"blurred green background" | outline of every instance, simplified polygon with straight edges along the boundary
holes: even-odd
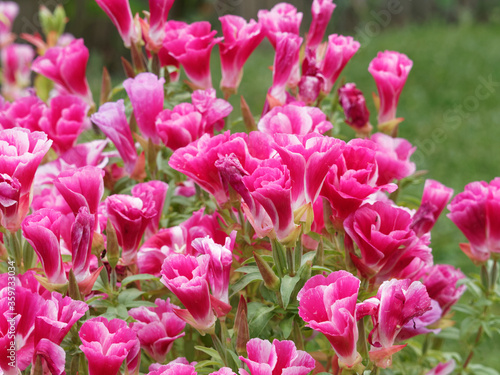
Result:
[[[500,0],[359,0],[339,1],[327,32],[354,36],[362,45],[343,73],[346,82],[355,82],[364,93],[375,123],[376,115],[370,94],[377,91],[375,84],[367,69],[369,63],[381,50],[394,50],[405,53],[415,62],[399,103],[398,115],[406,119],[400,126],[400,134],[419,148],[413,158],[419,170],[428,170],[427,178],[435,179],[455,189],[455,193],[461,192],[467,183],[478,180],[489,181],[500,174]],[[88,75],[94,90],[98,91],[103,64],[109,69],[117,83],[124,78],[120,62],[120,55],[128,55],[115,28],[93,0],[53,0],[45,1],[19,0],[23,10],[15,26],[15,31],[32,33],[38,29],[35,13],[39,5],[46,4],[51,8],[57,3],[63,3],[70,19],[67,30],[78,37],[83,37],[91,51]],[[209,20],[220,30],[217,18],[225,14],[238,14],[248,19],[257,17],[258,8],[269,9],[279,1],[267,0],[177,0],[169,18],[187,21]],[[265,95],[271,82],[272,73],[269,69],[273,62],[274,52],[269,43],[265,40],[247,62],[239,93],[245,97],[255,115],[261,112]],[[432,244],[436,263],[450,263],[468,272],[475,272],[475,268],[458,247],[458,242],[465,242],[465,238],[443,213],[432,233]],[[499,359],[490,355],[500,344],[485,341],[483,352],[478,351],[476,361],[499,367]],[[306,32],[310,22],[310,1],[289,1],[305,14],[301,31]],[[220,74],[217,48],[214,48],[212,61],[214,86],[218,85]],[[411,196],[421,197],[422,183],[405,190],[403,198]],[[146,0],[131,0],[133,12],[148,8]],[[233,96],[232,103],[235,108],[232,119],[239,117],[239,98]]]

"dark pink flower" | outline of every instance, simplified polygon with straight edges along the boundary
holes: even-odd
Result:
[[[260,22],[267,37],[275,49],[277,48],[277,33],[281,32],[284,33],[289,33],[299,35],[300,24],[302,20],[303,14],[296,9],[293,5],[286,3],[279,3],[270,10],[259,10],[258,14],[259,24]]]
[[[292,103],[282,106],[275,107],[260,119],[258,126],[259,130],[272,135],[276,133],[282,133],[300,135],[305,135],[312,132],[322,134],[334,127],[328,120],[326,116],[319,108],[315,107],[302,106],[297,103]]]
[[[79,336],[82,342],[80,346],[88,361],[89,375],[117,375],[121,365],[126,358],[128,363],[129,355],[138,349],[140,344],[135,333],[132,329],[127,327],[127,323],[120,319],[109,320],[103,317],[95,317],[86,321],[80,329]]]
[[[138,252],[137,259],[137,264],[140,273],[147,273],[152,274],[155,276],[160,276],[161,268],[164,261],[167,256],[174,253],[185,253],[186,235],[182,227],[175,226],[168,228],[162,229],[157,233],[144,242]]]
[[[128,313],[137,321],[130,324],[130,327],[135,331],[143,349],[157,362],[164,362],[167,354],[173,346],[174,341],[184,335],[185,322],[176,316],[173,309],[178,307],[170,302],[168,297],[166,301],[159,298],[155,300],[156,307],[140,307],[130,309]]]
[[[161,46],[165,37],[165,25],[166,25],[169,12],[175,0],[149,0],[149,8],[150,12],[149,25],[149,37],[155,45]]]
[[[296,34],[280,32],[276,34],[276,53],[273,66],[273,81],[272,86],[269,91],[269,95],[270,95],[282,104],[286,103],[286,85],[296,86],[300,79],[299,63],[300,57],[300,49],[303,39]]]
[[[178,60],[168,52],[170,51],[165,46],[170,42],[176,40],[180,35],[183,29],[185,29],[188,25],[187,23],[179,21],[171,20],[166,22],[165,27],[165,36],[163,40],[162,45],[158,52],[158,56],[161,66],[164,67],[170,66],[176,68],[170,72],[170,80],[173,82],[177,82],[179,78],[180,74],[179,68],[180,64]]]
[[[222,38],[214,38],[216,31],[211,29],[210,23],[206,22],[196,22],[181,30],[180,34],[178,39],[172,40],[164,44],[165,47],[174,58],[181,63],[189,79],[196,88],[207,89],[212,87],[212,83],[210,69],[210,56],[212,48],[222,40]]]
[[[231,15],[226,15],[219,18],[222,25],[222,32],[225,40],[219,44],[219,48],[221,61],[222,77],[220,85],[223,91],[229,94],[236,93],[243,74],[243,66],[251,54],[260,43],[265,36],[262,30],[262,24],[251,20],[247,23],[242,17]]]
[[[312,15],[312,22],[310,26],[309,32],[307,33],[306,42],[308,47],[315,48],[322,42],[324,34],[336,5],[332,3],[332,0],[313,0],[311,11]]]
[[[225,155],[235,154],[246,169],[254,170],[257,164],[254,158],[249,154],[248,147],[246,143],[247,135],[242,135],[236,134],[230,135],[228,131],[211,138],[207,133],[194,142],[183,148],[176,150],[169,160],[169,166],[193,179],[197,183],[205,190],[214,196],[219,204],[223,204],[229,199],[222,184],[215,162],[221,157]]]
[[[208,272],[210,257],[209,255],[201,255],[197,257],[180,254],[171,254],[165,260],[162,267],[162,283],[179,299],[187,310],[174,309],[174,312],[182,319],[200,331],[208,331],[212,330],[216,319],[212,306],[208,280]]]
[[[253,338],[246,344],[248,358],[238,357],[248,366],[249,372],[240,368],[240,375],[257,375],[274,374],[307,375],[315,368],[315,361],[311,355],[304,351],[297,350],[294,342],[286,340],[281,341],[275,340],[271,342],[257,338]]]
[[[41,262],[49,283],[54,284],[66,284],[67,278],[63,266],[60,249],[60,228],[61,214],[55,210],[49,209],[41,209],[24,219],[22,226],[23,235],[33,248]]]
[[[452,306],[457,302],[465,291],[466,287],[465,285],[456,286],[458,281],[465,278],[465,275],[459,270],[450,265],[442,264],[444,265],[435,265],[428,268],[426,273],[422,276],[422,282],[426,287],[430,298],[437,301],[442,309],[442,315],[445,316]]]
[[[125,108],[123,99],[121,99],[116,102],[109,102],[104,104],[100,107],[98,112],[94,113],[91,117],[92,122],[96,124],[99,128],[113,143],[118,151],[124,163],[127,173],[132,174],[137,160],[137,153],[132,135],[125,112]]]
[[[453,189],[447,187],[437,181],[428,179],[425,183],[424,190],[420,207],[413,217],[412,228],[416,233],[420,237],[426,233],[429,233],[443,210],[449,201],[453,194]]]
[[[54,184],[66,201],[76,216],[81,207],[87,207],[90,213],[96,215],[100,201],[104,193],[104,184],[103,179],[104,171],[97,167],[88,166],[76,169],[71,169],[61,172],[54,181]]]
[[[195,369],[194,365],[179,363],[168,363],[170,364],[160,366],[153,371],[149,371],[148,375],[197,375],[196,369]]]
[[[41,358],[42,363],[43,373],[50,373],[54,375],[64,375],[65,373],[66,353],[62,347],[47,339],[42,338],[35,347],[34,352],[33,361],[31,362],[35,363],[37,357]]]
[[[356,139],[349,142],[331,167],[326,177],[321,193],[323,197],[327,198],[332,209],[332,221],[336,227],[342,228],[342,223],[346,217],[352,213],[371,195],[379,191],[384,190],[392,192],[398,187],[395,184],[379,186],[377,185],[378,173],[378,169],[376,161],[376,153],[367,146],[369,141],[360,140]]]
[[[40,131],[39,122],[45,108],[46,108],[46,104],[36,96],[29,96],[20,98],[11,103],[6,103],[3,108],[0,109],[0,127],[4,129],[8,129],[16,127],[24,128],[31,131]]]
[[[81,206],[71,228],[71,244],[72,268],[77,282],[82,282],[90,276],[90,266],[92,246],[95,224],[95,215],[91,214],[86,206]]]
[[[23,219],[27,214],[32,196],[32,187],[35,173],[42,159],[50,147],[52,141],[48,141],[46,135],[41,132],[31,132],[25,129],[16,128],[14,129],[0,130],[0,215],[1,225],[5,228],[13,232],[18,230]]]
[[[378,290],[376,298],[379,302],[376,311],[372,316],[374,329],[370,332],[369,340],[371,344],[370,358],[378,367],[385,368],[389,367],[392,363],[392,354],[402,349],[406,345],[394,345],[396,339],[398,335],[407,323],[413,319],[421,316],[427,311],[431,309],[431,301],[424,285],[418,281],[412,282],[409,280],[394,280],[384,282]]]
[[[128,195],[116,194],[106,198],[106,209],[109,218],[116,231],[118,243],[122,248],[122,257],[124,264],[129,264],[135,262],[139,245],[145,231],[157,214],[157,210],[154,202],[151,196],[147,197],[133,197]]]
[[[224,125],[224,120],[231,112],[233,108],[230,103],[225,100],[216,97],[216,90],[212,88],[204,90],[196,90],[191,94],[192,103],[197,111],[202,114],[204,125],[204,132],[211,134],[213,134],[214,128],[219,131],[223,129]]]
[[[56,152],[60,154],[72,148],[81,132],[89,128],[90,124],[87,115],[89,107],[83,100],[76,96],[68,95],[61,95],[51,99],[49,107],[45,109],[39,123],[40,128],[44,131],[53,142],[52,146]]]
[[[344,222],[344,227],[346,234],[346,240],[352,239],[360,249],[360,257],[353,252],[351,252],[350,256],[356,267],[364,277],[369,278],[377,274],[386,264],[391,265],[397,264],[399,258],[404,254],[404,250],[417,242],[417,238],[414,232],[410,229],[411,221],[411,217],[409,213],[403,209],[381,202],[376,202],[373,204],[365,204],[346,218]]]
[[[137,28],[134,22],[129,4],[129,0],[96,0],[97,3],[109,17],[117,29],[126,47],[130,47],[132,43],[138,42],[141,38],[140,32]]]
[[[346,37],[341,35],[333,34],[328,37],[328,43],[325,55],[320,64],[320,70],[325,78],[325,83],[323,89],[326,93],[330,92],[332,88],[343,69],[359,48],[361,45],[350,36]]]
[[[175,151],[180,148],[186,146],[195,140],[201,137],[201,135],[205,133],[203,117],[201,113],[197,111],[193,105],[189,103],[182,103],[172,108],[174,110],[166,109],[159,113],[156,119],[156,127],[158,134],[165,145],[167,147]]]
[[[388,135],[381,133],[376,133],[371,136],[371,140],[376,144],[376,156],[379,172],[379,178],[376,184],[383,185],[393,181],[395,179],[399,180],[413,174],[416,169],[415,163],[411,162],[410,158],[416,149],[405,138],[394,138]]]
[[[372,127],[369,123],[370,114],[366,105],[365,99],[361,91],[357,89],[355,83],[347,83],[338,90],[339,98],[339,102],[344,110],[345,118],[345,122],[359,133],[369,133]]]
[[[124,81],[123,85],[131,101],[138,127],[144,137],[152,140],[157,145],[160,141],[156,129],[155,122],[156,116],[163,110],[164,98],[164,78],[158,78],[154,73],[140,73],[134,78],[129,78]]]
[[[168,188],[168,184],[157,180],[153,180],[148,182],[136,184],[132,189],[131,192],[134,197],[138,197],[145,201],[153,201],[157,214],[152,218],[150,223],[146,229],[146,238],[148,238],[155,234],[159,230],[159,225]]]
[[[90,105],[93,103],[92,95],[86,77],[86,68],[89,56],[89,52],[84,44],[83,39],[76,39],[67,46],[63,47],[53,47],[48,49],[44,55],[37,58],[32,65],[32,70],[49,78],[62,88],[65,93],[79,96],[83,99]]]
[[[390,122],[396,119],[396,111],[399,98],[405,84],[413,63],[406,55],[397,52],[389,51],[379,52],[376,58],[371,61],[368,69],[374,78],[377,88],[380,100],[380,107],[378,117],[378,123],[382,124]]]
[[[459,244],[463,252],[476,263],[480,263],[484,262],[490,258],[491,253],[500,253],[500,224],[497,213],[500,206],[498,202],[500,201],[500,178],[496,178],[489,183],[483,181],[473,182],[465,186],[464,192],[458,194],[451,202],[448,207],[451,212],[447,215],[463,233],[470,243],[468,244]]]
[[[227,238],[224,246],[216,243],[211,237],[197,238],[192,241],[192,247],[200,254],[206,254],[210,256],[209,260],[208,279],[210,286],[211,292],[214,297],[227,304],[229,303],[229,297],[228,293],[229,289],[230,274],[233,258],[232,252],[236,235],[236,231],[233,231],[230,237]]]
[[[299,303],[299,314],[302,319],[307,322],[309,327],[324,334],[332,345],[339,359],[339,363],[348,367],[352,367],[362,359],[356,349],[358,338],[358,332],[356,314],[356,309],[360,280],[345,271],[336,271],[327,276],[317,275],[308,280],[297,296]]]

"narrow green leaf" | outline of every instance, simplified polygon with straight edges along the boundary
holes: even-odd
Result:
[[[158,280],[160,279],[154,276],[155,275],[147,274],[136,274],[138,275],[133,275],[125,278],[125,279],[122,280],[121,285],[122,287],[132,282],[146,280],[150,280],[154,279]]]
[[[293,276],[295,277],[290,277],[289,275],[285,275],[282,280],[281,285],[281,294],[283,303],[283,307],[286,309],[290,301],[290,298],[294,291],[295,287],[300,279],[301,278],[297,275]]]
[[[258,280],[262,281],[262,277],[260,273],[261,272],[256,272],[252,273],[246,274],[241,278],[233,285],[231,297],[247,286],[249,284],[254,281]]]

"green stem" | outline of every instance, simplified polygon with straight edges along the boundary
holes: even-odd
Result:
[[[5,244],[7,245],[7,250],[10,251],[11,256],[14,258],[16,268],[18,273],[24,273],[24,268],[22,263],[23,259],[22,252],[22,248],[19,240],[17,236],[17,231],[16,233],[8,232],[7,230],[6,239],[9,241]]]
[[[324,250],[323,237],[321,237],[318,247],[316,258],[316,261],[319,267],[324,265]]]
[[[361,319],[357,322],[358,328],[359,337],[358,342],[358,349],[362,358],[367,358],[368,354],[368,352],[366,334],[364,322],[365,318]]]
[[[295,343],[298,350],[304,350],[304,345],[302,333],[301,331],[298,323],[297,320],[294,320],[293,323],[293,330],[292,332],[294,340],[293,340]]]
[[[295,276],[295,258],[294,253],[296,249],[295,248],[287,247],[286,250],[287,265],[288,265],[289,274],[291,277]]]

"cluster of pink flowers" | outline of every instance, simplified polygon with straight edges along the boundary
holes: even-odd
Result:
[[[17,365],[13,367],[1,359],[0,368],[7,374],[41,366],[43,373],[64,374],[67,364],[65,350],[79,356],[90,375],[127,373],[139,374],[142,356],[150,359],[149,375],[196,374],[200,365],[182,358],[171,360],[177,342],[210,334],[219,355],[209,365],[221,364],[211,375],[305,375],[322,368],[322,359],[303,350],[302,333],[319,337],[304,326],[323,334],[331,345],[332,367],[362,374],[365,366],[385,368],[392,366],[393,357],[413,336],[440,332],[442,320],[465,291],[461,270],[433,263],[430,233],[454,191],[435,180],[426,180],[420,208],[413,210],[396,204],[403,179],[412,179],[417,167],[410,159],[416,148],[396,134],[402,119],[396,117],[397,104],[413,62],[405,55],[391,51],[382,52],[368,65],[378,89],[377,130],[374,134],[364,94],[352,82],[337,88],[341,72],[361,46],[351,36],[324,35],[335,7],[331,0],[312,1],[312,22],[304,39],[299,32],[303,14],[287,2],[259,12],[257,21],[229,15],[220,18],[223,36],[218,38],[208,22],[186,23],[167,19],[174,0],[151,0],[144,18],[132,14],[128,0],[96,0],[118,29],[124,43],[132,51],[133,63],[125,62],[124,99],[115,100],[110,89],[97,109],[85,75],[89,52],[81,39],[60,36],[46,43],[39,37],[28,37],[42,53],[37,58],[30,46],[13,44],[10,26],[18,10],[15,3],[0,2],[0,41],[3,81],[0,109],[0,225],[5,236],[0,237],[0,256],[15,257],[23,271],[15,281]],[[471,242],[460,247],[476,263],[483,264],[500,252],[496,214],[500,199],[500,180],[471,183],[449,203],[449,217]],[[272,80],[258,121],[242,109],[243,118],[253,124],[249,133],[231,132],[225,122],[233,109],[227,98],[238,91],[246,60],[266,37],[275,49]],[[291,312],[296,343],[278,335],[272,342],[249,334],[247,302],[275,307],[280,319]],[[346,141],[330,136],[334,126],[321,103],[336,87],[346,123],[356,131],[356,138]],[[218,98],[212,84],[209,55],[216,44],[219,48],[222,71],[220,86],[226,99]],[[182,90],[192,89],[189,102],[165,91],[178,79],[181,65],[189,81]],[[28,87],[32,70],[52,82],[53,87],[46,97]],[[9,314],[8,276],[1,276],[0,315]],[[103,139],[78,144],[79,135],[89,130],[93,122]],[[10,335],[9,326],[0,321],[0,353],[6,354]],[[448,374],[456,364],[452,361],[438,365],[427,374]],[[311,265],[329,243],[335,247],[315,270]],[[150,58],[150,72],[138,62]],[[371,349],[361,354],[357,349],[368,343]],[[237,297],[241,299],[236,314],[232,313]],[[259,291],[250,283],[262,280]],[[360,330],[370,326],[368,338]]]

